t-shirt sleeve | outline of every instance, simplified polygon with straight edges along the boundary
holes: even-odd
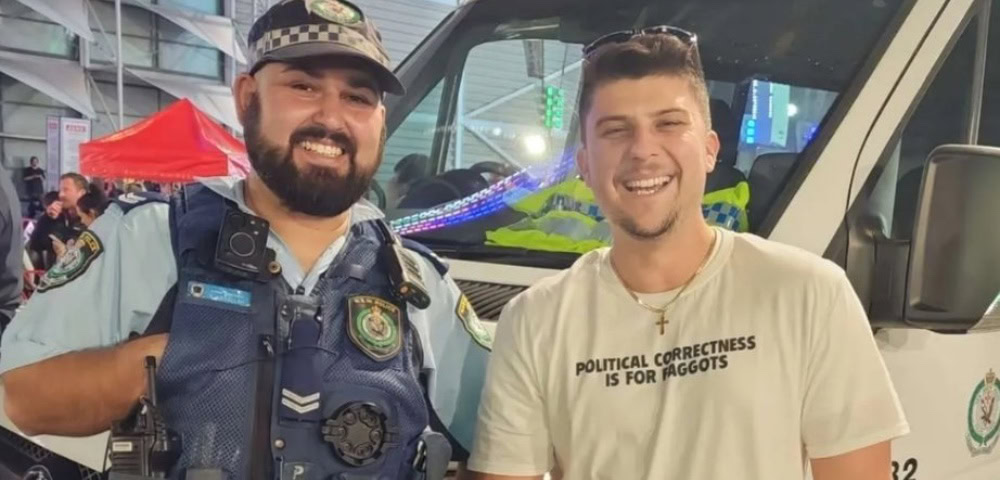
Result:
[[[841,273],[837,277],[828,310],[821,312],[809,335],[805,375],[805,384],[802,417],[802,436],[809,458],[819,458],[836,456],[908,434],[909,427],[886,367],[877,348],[867,316],[848,279]]]
[[[506,307],[500,317],[489,363],[479,411],[479,418],[473,450],[468,465],[469,469],[477,472],[516,476],[542,475],[554,467],[555,461],[546,420],[545,408],[538,372],[540,366],[532,353],[530,337],[525,320],[527,314],[523,299],[517,298]]]
[[[39,289],[16,315],[0,341],[0,374],[30,364],[68,352],[113,345],[127,339],[130,332],[142,332],[165,293],[176,280],[176,270],[170,245],[166,205],[149,205],[137,209],[125,217],[119,208],[111,207],[82,234],[60,261],[45,274]]]

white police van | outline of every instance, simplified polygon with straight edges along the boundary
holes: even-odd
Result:
[[[409,93],[389,103],[389,139],[372,198],[381,202],[398,230],[431,246],[449,261],[452,271],[482,317],[494,320],[507,300],[537,280],[571,264],[578,254],[547,243],[513,245],[496,234],[531,214],[513,206],[530,193],[572,177],[572,153],[578,143],[575,102],[580,79],[581,45],[611,31],[660,24],[674,25],[696,33],[709,84],[713,122],[724,142],[719,166],[710,181],[746,181],[751,194],[747,209],[750,232],[823,255],[843,265],[870,315],[877,339],[913,432],[893,443],[892,478],[900,480],[996,480],[1000,470],[1000,323],[1000,150],[1000,119],[1000,0],[757,0],[479,0],[467,2],[450,14],[397,69]],[[0,436],[0,452],[15,444],[20,454],[5,460],[11,473],[23,472],[30,464],[71,460],[91,469],[101,469],[106,437],[74,438]],[[425,162],[430,173],[402,194],[393,176],[404,157]]]

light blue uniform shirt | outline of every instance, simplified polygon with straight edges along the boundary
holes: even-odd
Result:
[[[0,343],[0,373],[68,352],[113,345],[128,339],[130,334],[144,332],[166,293],[177,281],[176,263],[170,239],[169,206],[159,201],[134,207],[127,214],[114,203],[91,225],[90,232],[101,242],[102,250],[73,280],[34,295],[11,322]],[[410,323],[419,333],[424,352],[424,369],[429,375],[429,393],[435,411],[452,436],[469,452],[471,446],[488,351],[475,341],[467,322],[457,315],[462,293],[449,276],[442,277],[427,259],[417,254],[422,276],[432,302],[426,311],[408,306]],[[304,272],[290,250],[276,233],[270,232],[268,243],[282,267],[281,274],[289,286],[310,292],[344,246],[346,236],[334,241],[323,253],[309,272]],[[242,180],[233,178],[214,178],[201,181],[205,185],[250,213],[243,196]],[[350,224],[384,217],[382,212],[364,199],[350,209]]]

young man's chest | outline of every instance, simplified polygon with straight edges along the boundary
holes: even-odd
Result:
[[[663,316],[606,291],[564,302],[557,313],[556,329],[545,333],[552,338],[551,359],[541,378],[556,455],[586,456],[591,465],[631,463],[625,458],[635,454],[635,461],[690,456],[693,445],[709,446],[735,442],[731,447],[777,441],[794,461],[799,443],[805,335],[803,313],[793,304],[776,305],[766,291],[748,292],[721,285],[693,292],[667,310],[661,334]]]

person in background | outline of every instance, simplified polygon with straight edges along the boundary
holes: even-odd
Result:
[[[159,183],[150,181],[143,181],[141,184],[144,190],[148,192],[162,193],[161,187]]]
[[[58,192],[52,191],[44,194],[43,201],[45,209],[43,213],[35,219],[33,230],[28,243],[29,254],[36,269],[45,270],[51,267],[57,258],[53,245],[53,237],[63,244],[76,236],[76,231],[71,227],[69,219],[64,213]]]
[[[409,191],[412,186],[428,176],[427,169],[428,169],[429,157],[422,154],[413,153],[405,156],[394,167],[394,174],[386,186],[386,207],[389,209],[397,207],[400,201]]]
[[[103,213],[108,203],[108,199],[104,195],[103,191],[97,188],[92,186],[89,192],[78,199],[77,204],[77,210],[82,224],[89,228],[92,223]]]
[[[42,209],[41,203],[41,198],[44,192],[44,187],[45,171],[39,167],[39,160],[37,156],[30,157],[30,166],[23,169],[23,177],[28,203],[28,216],[32,218]]]
[[[19,305],[22,291],[23,259],[23,245],[21,208],[17,193],[11,180],[9,172],[0,170],[0,258],[3,262],[3,269],[0,273],[0,335],[6,329]]]
[[[75,172],[63,174],[60,178],[59,189],[59,198],[62,204],[63,211],[74,223],[78,222],[78,215],[76,210],[76,206],[78,199],[88,192],[90,183],[83,175]]]
[[[105,180],[103,184],[103,189],[105,197],[109,199],[113,199],[125,193],[120,189],[115,181]]]
[[[146,191],[145,187],[143,183],[137,182],[129,182],[124,187],[124,193],[141,193]]]

